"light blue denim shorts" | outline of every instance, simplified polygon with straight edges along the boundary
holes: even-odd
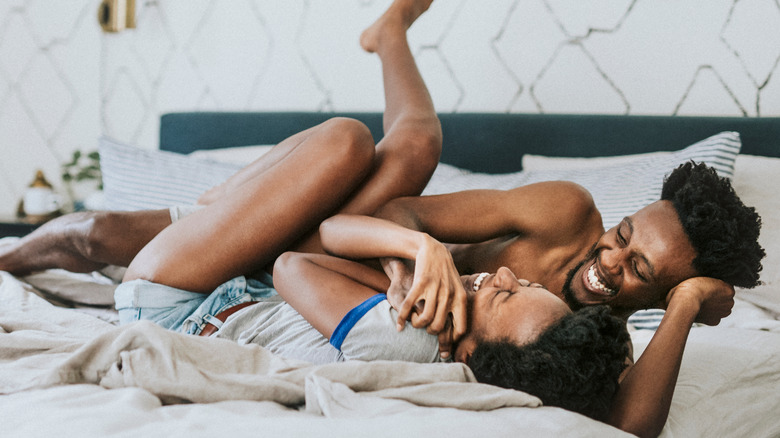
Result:
[[[121,325],[140,320],[150,320],[167,329],[188,334],[199,334],[206,324],[211,323],[220,329],[222,322],[214,316],[225,310],[242,303],[257,301],[277,295],[270,274],[264,273],[260,279],[237,277],[217,287],[211,294],[197,293],[171,287],[143,280],[135,280],[120,284],[113,293]]]

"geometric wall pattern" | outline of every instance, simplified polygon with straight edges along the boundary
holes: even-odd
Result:
[[[359,50],[358,36],[387,6],[390,0],[137,0],[137,28],[116,34],[102,34],[95,18],[99,0],[3,0],[0,4],[0,184],[0,216],[9,216],[37,168],[43,168],[51,181],[58,184],[59,165],[76,149],[93,150],[101,133],[145,148],[157,148],[158,115],[172,111],[203,110],[243,110],[378,111],[384,105],[378,59]],[[763,116],[780,116],[780,0],[682,0],[659,2],[632,0],[438,0],[410,31],[410,43],[439,112],[516,112]]]

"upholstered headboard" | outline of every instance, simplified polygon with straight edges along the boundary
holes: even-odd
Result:
[[[679,149],[722,131],[738,131],[742,137],[742,154],[780,157],[780,118],[591,115],[478,113],[445,113],[440,115],[444,135],[443,162],[475,171],[498,173],[521,170],[521,156],[526,153],[553,156],[584,157],[620,155]],[[192,150],[263,144],[275,144],[290,135],[335,116],[355,117],[368,125],[376,141],[382,137],[382,115],[378,113],[251,112],[250,112],[187,112],[166,114],[161,117],[160,149],[188,154]]]

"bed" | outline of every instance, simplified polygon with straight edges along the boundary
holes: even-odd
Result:
[[[177,335],[145,322],[117,328],[111,294],[122,269],[107,269],[91,274],[71,274],[55,269],[20,278],[0,271],[0,421],[4,436],[212,436],[217,434],[229,436],[570,436],[617,437],[630,435],[572,412],[541,405],[533,396],[474,383],[466,369],[457,364],[353,363],[317,366],[276,357],[263,350],[214,339]],[[591,190],[608,226],[660,195],[660,178],[678,163],[692,159],[708,162],[734,181],[735,191],[764,218],[761,241],[767,252],[760,288],[738,291],[734,312],[717,327],[695,326],[688,341],[664,437],[779,437],[780,433],[780,199],[775,190],[780,178],[780,118],[754,118],[512,114],[441,114],[445,142],[442,161],[424,194],[482,187],[506,188],[544,179],[573,179]],[[335,115],[357,117],[370,127],[375,138],[381,138],[381,114],[195,112],[166,114],[161,117],[160,150],[142,149],[106,138],[100,141],[107,208],[127,210],[185,204],[284,137]],[[652,336],[659,312],[638,312],[630,321],[637,357]]]

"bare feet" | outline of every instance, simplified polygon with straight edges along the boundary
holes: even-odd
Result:
[[[91,272],[107,265],[103,263],[97,263],[86,258],[79,250],[78,246],[74,239],[74,232],[82,228],[85,214],[72,214],[57,218],[43,225],[32,233],[11,244],[0,246],[0,269],[19,276],[26,275],[32,272],[52,268],[62,268],[74,272]]]
[[[373,53],[378,51],[382,42],[382,37],[394,31],[405,33],[408,28],[413,24],[415,20],[429,8],[433,0],[395,0],[383,15],[363,32],[360,38],[361,47],[369,53]]]
[[[129,212],[82,212],[70,214],[53,219],[22,239],[8,245],[0,246],[0,269],[18,275],[23,275],[36,271],[53,268],[59,268],[74,272],[90,272],[104,267],[108,265],[127,266],[139,251],[163,229],[171,223],[169,209]]]

